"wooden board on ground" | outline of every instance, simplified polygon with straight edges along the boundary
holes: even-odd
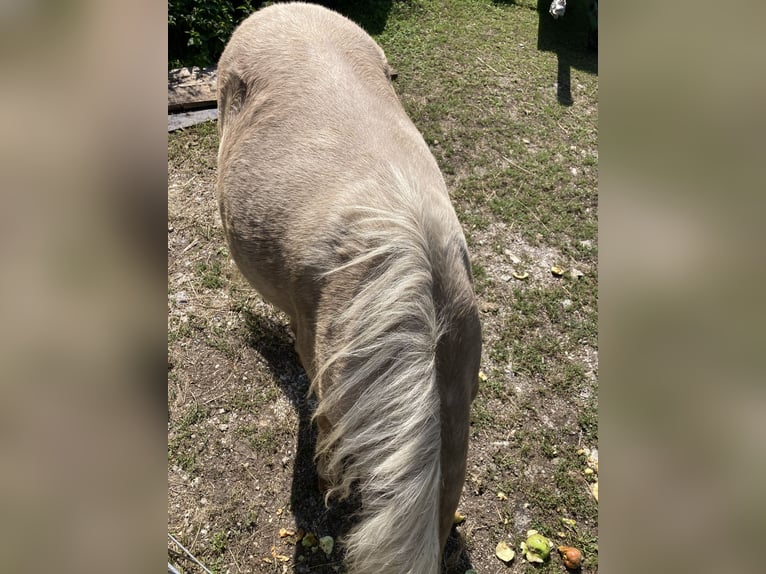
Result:
[[[171,114],[168,114],[168,132],[188,127],[207,121],[216,120],[218,116],[218,109],[197,109],[199,110],[184,111]]]
[[[168,75],[168,111],[171,112],[216,107],[217,67],[202,68],[194,67],[171,70]]]

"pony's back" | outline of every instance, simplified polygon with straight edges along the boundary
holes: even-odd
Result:
[[[382,51],[364,31],[347,19],[319,6],[298,3],[273,5],[254,14],[235,31],[219,63],[219,168],[217,190],[224,228],[233,258],[248,280],[266,298],[288,314],[296,334],[296,347],[317,395],[317,466],[331,496],[359,491],[362,507],[358,522],[345,540],[349,573],[436,573],[464,479],[470,402],[474,396],[481,342],[465,241],[437,165],[422,137],[404,112],[390,84],[390,68]]]

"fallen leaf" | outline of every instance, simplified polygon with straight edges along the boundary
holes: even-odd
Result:
[[[310,532],[305,534],[300,543],[305,547],[315,547],[318,543],[316,536]]]
[[[559,277],[563,276],[565,272],[565,270],[558,266],[554,266],[552,267],[551,268],[551,272],[554,276]]]
[[[285,555],[278,554],[277,551],[276,547],[272,546],[271,550],[271,554],[274,559],[282,562],[286,562],[290,560],[290,557],[289,557]]]
[[[479,379],[483,382],[487,381],[488,377],[487,376],[483,371],[479,371],[478,375]]]
[[[513,272],[513,277],[518,280],[523,280],[527,278],[528,278],[528,273],[524,272]]]
[[[498,499],[503,501],[508,500],[508,498],[506,494],[500,491],[501,492],[497,492],[497,495],[496,495]]]
[[[280,528],[279,533],[279,537],[283,538],[294,535],[295,533],[296,532],[290,529]]]
[[[454,515],[453,525],[459,525],[466,521],[466,517],[460,513],[456,511]]]
[[[506,563],[510,563],[513,559],[515,557],[515,553],[513,549],[509,547],[505,541],[502,541],[497,544],[496,549],[496,556],[502,561]]]
[[[334,545],[334,539],[330,536],[324,536],[319,539],[319,545],[328,558],[332,552]]]
[[[598,483],[597,481],[591,485],[591,490],[592,494],[597,502],[598,502]]]

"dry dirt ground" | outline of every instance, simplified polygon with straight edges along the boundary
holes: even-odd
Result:
[[[597,448],[598,368],[597,333],[597,75],[578,51],[571,72],[573,107],[556,103],[556,54],[537,49],[538,18],[534,3],[472,2],[394,2],[385,29],[375,36],[400,74],[394,87],[438,159],[469,242],[483,327],[482,388],[473,406],[468,474],[459,510],[467,519],[454,530],[445,557],[445,573],[567,572],[554,550],[549,561],[537,567],[524,561],[517,547],[532,527],[559,544],[578,546],[585,554],[584,572],[598,572]],[[328,555],[299,541],[300,530],[337,539],[348,526],[353,505],[325,508],[319,495],[312,458],[314,436],[309,421],[313,406],[307,395],[308,381],[294,353],[285,317],[260,299],[229,260],[214,195],[217,136],[214,122],[168,135],[168,531],[214,573],[304,572],[331,573],[342,571],[339,545]],[[169,559],[184,572],[202,572],[169,541]],[[495,546],[504,540],[518,551],[510,565],[495,558]],[[552,266],[562,267],[563,277],[552,274]]]

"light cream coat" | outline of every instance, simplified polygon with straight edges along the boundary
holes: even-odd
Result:
[[[226,237],[233,257],[241,271],[263,297],[287,313],[296,336],[296,348],[318,398],[317,464],[330,496],[359,491],[363,509],[345,542],[347,567],[350,574],[436,574],[463,485],[468,442],[470,404],[476,394],[481,345],[481,335],[465,241],[435,159],[398,100],[390,82],[391,69],[382,50],[361,28],[342,16],[319,6],[296,3],[272,5],[247,18],[234,33],[218,64],[220,145],[217,193]]]

